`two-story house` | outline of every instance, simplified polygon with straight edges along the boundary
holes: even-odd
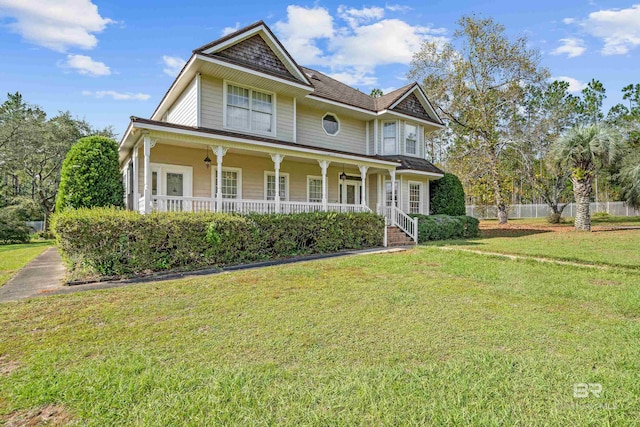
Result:
[[[202,211],[284,213],[315,211],[378,211],[414,238],[416,231],[406,213],[429,213],[429,181],[442,177],[443,172],[425,159],[424,134],[444,126],[418,84],[413,83],[377,98],[373,98],[318,71],[299,66],[265,24],[258,22],[195,50],[149,119],[133,117],[120,143],[119,154],[125,184],[127,207],[145,213],[153,211]]]

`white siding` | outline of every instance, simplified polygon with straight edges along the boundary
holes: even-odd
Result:
[[[366,154],[366,140],[365,121],[351,118],[342,114],[336,114],[340,123],[340,129],[337,135],[333,136],[326,134],[322,127],[322,118],[326,113],[332,111],[311,108],[298,103],[297,108],[297,128],[298,136],[297,140],[298,144],[320,147],[350,152],[360,154]]]
[[[197,126],[197,91],[196,78],[191,82],[167,112],[166,121],[170,123],[192,126]]]

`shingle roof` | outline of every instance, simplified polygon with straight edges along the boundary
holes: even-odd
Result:
[[[415,170],[439,174],[444,174],[444,172],[440,169],[425,159],[407,156],[399,155],[390,155],[386,156],[377,156],[384,160],[397,161],[401,162],[401,166],[396,169],[400,170]]]

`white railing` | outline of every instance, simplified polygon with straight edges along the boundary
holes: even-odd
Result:
[[[546,218],[550,213],[550,208],[545,204],[516,204],[508,206],[508,214],[509,218]],[[590,204],[590,213],[606,212],[614,216],[640,216],[640,210],[630,207],[623,202],[618,201],[616,202],[595,202]],[[497,210],[495,206],[484,206],[466,205],[466,212],[467,215],[482,219],[497,218]],[[574,217],[576,210],[575,203],[570,203],[565,208],[563,212],[563,217]]]
[[[367,206],[359,204],[346,204],[332,203],[328,203],[327,210],[333,212],[349,213],[372,212]]]
[[[193,197],[159,196],[153,195],[151,199],[151,210],[159,212],[209,212],[216,211],[217,201],[211,198]],[[223,199],[220,205],[220,211],[227,213],[239,213],[243,214],[254,213],[268,214],[276,213],[276,202],[271,200],[229,199]],[[281,201],[279,212],[287,214],[310,212],[319,212],[325,210],[322,203],[315,202]],[[326,211],[347,213],[372,212],[366,205],[328,203]],[[140,197],[139,202],[139,211],[144,214],[144,197]]]
[[[418,218],[412,218],[396,206],[378,206],[378,213],[385,217],[387,225],[391,226],[395,226],[399,228],[411,238],[416,244],[418,241]]]
[[[162,196],[152,196],[152,210],[162,212],[209,212],[213,210],[212,198],[192,197]]]

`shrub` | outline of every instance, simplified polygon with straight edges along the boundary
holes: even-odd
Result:
[[[61,171],[61,178],[56,205],[56,212],[69,208],[114,206],[119,207],[123,206],[124,190],[118,162],[118,149],[117,144],[114,140],[101,136],[92,136],[79,139],[76,144],[72,146],[63,163]]]
[[[25,224],[25,223],[16,212],[7,208],[0,209],[0,244],[19,243],[27,243],[30,239],[29,229]]]
[[[478,219],[468,216],[428,215],[419,215],[415,214],[410,216],[418,218],[418,242],[423,243],[428,241],[452,239],[457,239],[477,237],[479,234],[479,223]]]
[[[26,197],[20,197],[13,200],[13,204],[5,208],[12,211],[23,221],[42,221],[44,218],[44,213],[42,208],[37,202],[30,198]]]
[[[449,173],[445,173],[443,178],[430,182],[430,211],[431,215],[445,215],[458,216],[465,215],[465,197],[463,188],[461,183],[456,175]]]
[[[341,250],[380,246],[383,238],[384,219],[372,213],[353,214],[347,213],[307,213],[288,215],[241,215],[214,213],[155,213],[147,215],[111,208],[68,210],[54,215],[51,227],[55,234],[61,251],[72,272],[108,276],[125,276],[165,270],[192,270],[205,267],[215,267],[303,255],[333,252]]]

